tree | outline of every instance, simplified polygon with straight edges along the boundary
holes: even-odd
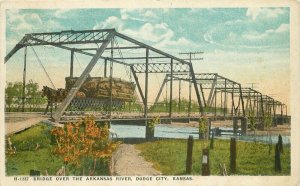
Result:
[[[11,110],[13,105],[18,105],[18,109],[22,102],[22,94],[23,86],[22,82],[16,82],[14,83],[10,82],[6,84],[8,85],[7,86],[5,90],[5,96],[6,104],[8,107],[8,111],[13,111]]]
[[[29,111],[32,111],[32,107],[34,110],[38,105],[45,104],[46,102],[46,101],[42,96],[42,92],[38,90],[39,86],[38,83],[34,83],[31,79],[28,84],[26,84],[25,88],[26,102],[29,106]]]
[[[21,82],[8,82],[6,87],[5,90],[5,98],[8,109],[7,111],[12,111],[16,104],[17,106],[17,110],[19,110],[21,105],[22,105],[22,98],[25,97],[25,104],[30,106],[29,107],[29,111],[33,111],[31,110],[34,109],[38,106],[47,103],[46,99],[42,97],[42,92],[38,90],[40,88],[39,87],[38,83],[34,83],[31,79],[28,84],[25,85],[25,96],[23,96],[23,83]]]

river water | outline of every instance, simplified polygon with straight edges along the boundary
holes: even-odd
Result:
[[[154,137],[163,138],[186,139],[191,135],[195,138],[193,139],[198,139],[199,137],[198,132],[198,128],[194,127],[187,127],[183,126],[181,127],[175,126],[161,125],[159,124],[155,126],[155,132]],[[117,133],[118,137],[121,138],[145,138],[145,126],[126,125],[112,124],[111,125],[111,130]],[[229,139],[232,137],[234,137],[239,140],[246,141],[255,141],[260,142],[267,143],[271,142],[273,144],[277,143],[278,139],[278,135],[272,135],[271,138],[266,136],[249,136],[251,135],[243,136],[235,136],[231,133],[227,132],[228,133],[221,133],[226,135],[218,136],[214,138],[223,139]],[[290,136],[282,136],[283,142],[285,144],[290,144]],[[228,128],[220,127],[220,129],[227,130],[232,130],[232,128]]]

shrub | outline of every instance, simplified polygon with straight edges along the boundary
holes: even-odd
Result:
[[[51,133],[55,138],[56,145],[53,152],[62,156],[63,156],[65,164],[70,166],[68,167],[72,169],[82,170],[82,175],[94,175],[98,163],[111,156],[114,149],[118,146],[119,142],[113,142],[109,140],[109,129],[107,124],[101,127],[97,126],[93,117],[89,116],[75,123],[69,123],[64,126],[64,128],[57,127],[52,130]]]

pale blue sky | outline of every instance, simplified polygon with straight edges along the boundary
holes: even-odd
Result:
[[[186,56],[179,56],[178,52],[203,51],[203,61],[194,62],[195,72],[215,72],[246,85],[251,82],[255,82],[258,90],[268,94],[277,94],[273,97],[288,103],[289,85],[290,31],[289,8],[240,8],[200,9],[82,9],[38,10],[34,9],[28,10],[7,10],[6,26],[7,52],[27,33],[38,32],[46,32],[66,30],[84,30],[110,28],[115,28],[119,32],[179,57],[186,58]],[[55,49],[36,49],[58,88],[63,87],[64,77],[68,75],[69,54]],[[7,63],[7,81],[22,80],[22,61],[23,51],[21,50]],[[41,71],[31,51],[29,49],[28,61],[32,61],[29,65],[32,71],[28,75],[28,79],[36,79],[35,71]],[[88,59],[78,56],[84,67]],[[40,78],[36,80],[42,84],[45,76],[40,74]]]

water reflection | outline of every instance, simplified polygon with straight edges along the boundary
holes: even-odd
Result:
[[[154,135],[155,137],[164,138],[187,139],[191,134],[194,138],[194,139],[198,139],[199,137],[198,132],[198,128],[194,127],[181,127],[177,126],[161,125],[156,125],[155,129],[155,133]],[[114,132],[116,132],[119,138],[144,138],[145,136],[145,126],[123,125],[119,125],[113,124],[112,123],[111,128]],[[266,143],[270,143],[274,144],[277,143],[278,139],[278,135],[272,135],[271,137],[265,136],[237,136],[239,135],[235,136],[238,140],[247,141],[254,141]],[[221,133],[226,135],[218,136],[215,138],[222,139],[230,139],[230,137],[234,136],[233,133],[228,132],[224,133]],[[285,144],[290,144],[290,136],[282,136],[283,142]],[[223,127],[219,129],[228,130],[232,130],[232,128],[225,128]]]

